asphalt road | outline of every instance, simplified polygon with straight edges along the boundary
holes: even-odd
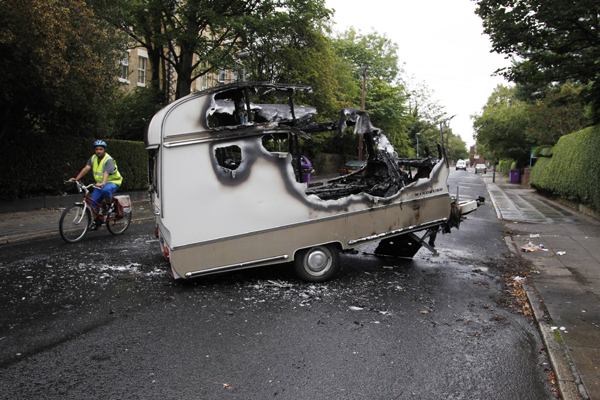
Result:
[[[105,230],[91,233],[79,244],[69,245],[56,238],[0,247],[0,398],[13,399],[267,399],[552,399],[546,355],[531,318],[520,313],[519,303],[508,296],[510,279],[520,269],[504,245],[501,225],[490,206],[485,204],[449,235],[437,235],[438,257],[422,249],[412,261],[372,256],[373,243],[341,256],[343,270],[337,278],[324,284],[307,284],[296,279],[289,264],[207,277],[187,282],[172,281],[159,251],[151,223],[134,224],[123,237],[113,237]],[[459,183],[461,198],[486,195],[482,179],[471,172],[452,172],[449,183],[454,194]]]

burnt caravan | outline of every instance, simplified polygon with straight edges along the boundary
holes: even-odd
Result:
[[[293,261],[297,272],[302,279],[314,282],[326,281],[339,270],[339,252],[371,241],[381,241],[376,253],[412,256],[422,245],[435,252],[425,239],[432,240],[439,231],[448,232],[461,221],[461,216],[478,208],[477,200],[458,202],[450,197],[447,182],[449,166],[442,146],[438,146],[438,155],[419,159],[400,159],[382,131],[372,125],[365,112],[354,109],[342,109],[337,122],[313,123],[316,108],[294,104],[294,93],[311,91],[309,86],[243,82],[213,88],[189,95],[167,106],[154,116],[147,131],[146,146],[150,153],[151,199],[156,215],[156,232],[175,279],[190,278],[226,271]],[[303,182],[298,138],[310,139],[311,135],[334,130],[342,135],[353,127],[353,133],[363,135],[368,155],[367,162],[360,170],[313,187]]]

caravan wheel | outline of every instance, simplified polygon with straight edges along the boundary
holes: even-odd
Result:
[[[340,266],[338,249],[333,245],[322,245],[306,249],[300,250],[296,255],[294,263],[296,272],[301,279],[308,282],[323,282],[334,276],[338,271]]]

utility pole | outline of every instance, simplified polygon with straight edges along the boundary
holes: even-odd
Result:
[[[362,99],[362,109],[364,112],[365,108],[366,85],[366,80],[368,68],[369,67],[365,66],[363,68],[363,78]],[[363,161],[363,134],[360,134],[359,137],[359,156],[358,154],[359,161]]]
[[[446,151],[448,151],[449,145],[450,125],[450,121],[457,115],[454,115],[444,120],[440,123],[440,128],[442,136],[442,146],[443,144],[443,132],[445,129],[447,134],[446,139]]]

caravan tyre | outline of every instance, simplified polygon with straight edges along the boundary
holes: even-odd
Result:
[[[333,277],[339,271],[340,265],[338,248],[331,244],[327,245],[322,245],[297,251],[294,262],[296,272],[301,279],[308,282],[323,282]]]

